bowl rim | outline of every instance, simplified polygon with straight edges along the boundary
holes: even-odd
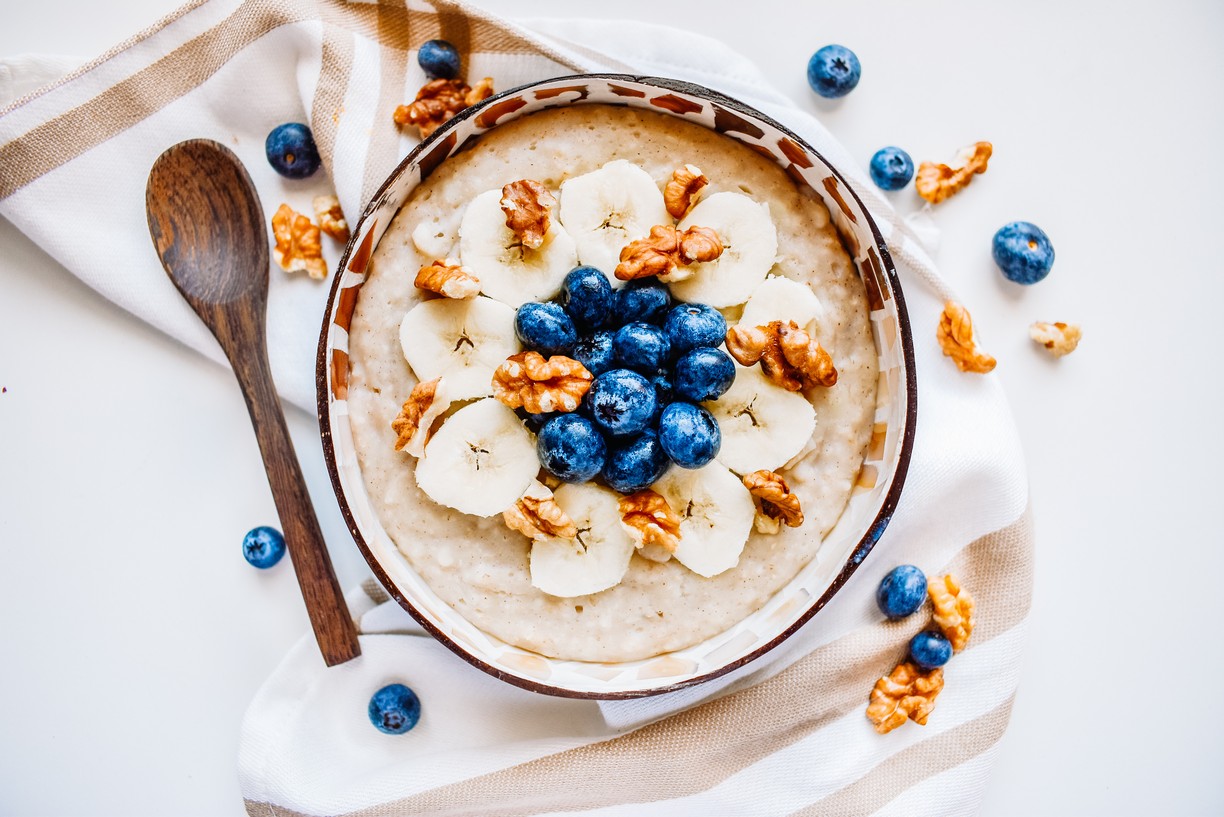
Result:
[[[459,112],[417,145],[392,170],[371,197],[353,228],[331,283],[316,354],[316,404],[325,464],[345,524],[367,563],[384,590],[434,638],[473,667],[524,690],[562,698],[595,700],[623,700],[657,696],[713,680],[748,664],[777,647],[807,623],[838,593],[872,550],[892,519],[908,473],[915,438],[918,400],[915,357],[909,315],[894,262],[873,215],[841,172],[805,139],[775,119],[745,103],[706,86],[671,78],[619,73],[585,73],[550,77],[509,88]],[[340,479],[330,425],[331,394],[328,385],[328,344],[333,324],[332,316],[343,275],[356,251],[362,224],[373,214],[398,178],[425,152],[463,122],[498,101],[544,84],[592,79],[647,84],[664,90],[692,94],[764,122],[796,142],[802,149],[819,158],[863,211],[895,302],[906,383],[905,424],[891,485],[873,520],[827,588],[791,624],[767,642],[736,659],[700,675],[657,687],[611,692],[568,689],[507,673],[475,656],[435,626],[395,584],[369,548],[355,520]]]

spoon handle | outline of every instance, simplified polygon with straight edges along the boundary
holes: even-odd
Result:
[[[353,659],[361,653],[355,626],[333,568],[286,425],[280,400],[274,389],[264,338],[260,337],[257,342],[243,345],[242,354],[229,356],[246,401],[287,545],[301,589],[312,626],[326,665],[333,666]]]

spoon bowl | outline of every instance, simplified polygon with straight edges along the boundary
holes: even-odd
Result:
[[[168,149],[152,165],[146,188],[148,223],[154,246],[171,281],[215,336],[231,364],[247,404],[286,541],[318,644],[329,667],[360,655],[356,629],[333,570],[274,387],[266,349],[266,311],[268,280],[268,247],[263,214],[253,183],[235,154],[211,140],[187,140]]]

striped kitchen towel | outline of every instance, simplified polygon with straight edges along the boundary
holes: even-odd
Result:
[[[445,37],[463,50],[469,76],[492,76],[500,89],[551,76],[594,70],[676,76],[738,97],[795,130],[840,168],[880,222],[900,271],[914,330],[921,408],[909,477],[891,525],[864,565],[814,620],[765,658],[707,684],[654,698],[616,702],[561,700],[526,692],[475,670],[433,640],[375,586],[354,591],[350,599],[362,633],[362,660],[326,670],[309,635],[295,647],[252,702],[242,729],[238,767],[249,813],[261,815],[527,815],[576,813],[606,815],[962,814],[975,812],[993,753],[1010,713],[1031,592],[1033,539],[1022,455],[1003,393],[995,378],[960,374],[935,343],[935,327],[949,290],[916,236],[857,170],[854,161],[818,122],[768,87],[750,62],[717,42],[642,24],[538,20],[516,25],[450,0],[363,2],[336,0],[198,0],[51,85],[7,104],[0,113],[0,212],[99,293],[219,362],[217,345],[172,289],[151,249],[144,220],[146,171],[163,148],[185,138],[210,137],[229,145],[246,164],[266,206],[283,200],[307,213],[313,196],[334,190],[353,217],[415,140],[393,128],[389,113],[424,82],[414,51],[426,39]],[[874,607],[874,587],[892,565],[914,562],[932,575],[952,571],[977,598],[977,627],[969,646],[945,668],[946,686],[925,728],[910,723],[881,737],[863,715],[873,681],[892,669],[925,616],[886,623]],[[314,405],[314,354],[327,290],[303,277],[271,276],[269,352],[282,395],[305,408]],[[327,172],[296,183],[276,176],[262,156],[269,123],[306,120],[314,131]],[[392,680],[410,684],[424,702],[421,722],[406,738],[389,738],[371,729],[365,714],[371,691]],[[0,92],[28,85],[41,63],[0,60]],[[332,269],[339,254],[324,245]]]

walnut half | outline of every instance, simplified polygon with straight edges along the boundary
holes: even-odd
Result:
[[[650,489],[645,489],[620,498],[619,507],[623,524],[635,542],[638,549],[648,555],[652,548],[660,548],[670,555],[674,553],[681,537],[680,530],[681,520],[662,495]]]
[[[287,204],[282,203],[272,217],[271,223],[275,244],[272,257],[280,267],[289,272],[306,271],[312,279],[321,280],[326,278],[328,273],[326,263],[322,256],[319,227],[313,224],[308,217],[296,212]]]
[[[321,231],[341,243],[347,242],[350,237],[349,227],[345,218],[338,198],[333,195],[313,197],[312,203]]]
[[[830,355],[820,344],[794,322],[771,321],[768,325],[753,327],[738,325],[729,328],[725,339],[726,347],[731,356],[745,367],[759,362],[765,374],[776,384],[790,391],[799,391],[806,387],[818,386],[831,387],[837,383],[837,372]]]
[[[493,92],[492,79],[485,77],[474,89],[459,79],[436,79],[423,86],[411,104],[397,106],[393,114],[393,120],[398,125],[417,126],[423,140],[461,110],[491,96]]]
[[[689,277],[692,272],[679,270],[682,266],[711,261],[719,257],[724,249],[717,232],[710,228],[695,226],[682,231],[672,225],[655,225],[647,237],[633,241],[621,250],[619,263],[614,272],[616,278],[624,281],[653,276],[667,277],[669,281],[677,281]]]
[[[775,472],[768,470],[759,470],[742,477],[742,482],[752,495],[760,500],[760,513],[768,517],[781,520],[789,527],[799,527],[805,521],[798,496],[791,492],[785,479]]]
[[[537,352],[529,351],[512,355],[495,370],[492,382],[495,397],[512,409],[524,408],[530,413],[569,412],[576,410],[592,383],[593,376],[580,362],[560,355],[546,359]]]
[[[539,249],[542,245],[549,228],[551,209],[557,205],[557,200],[549,190],[539,181],[524,179],[503,186],[500,206],[506,216],[506,225],[524,246],[531,249]]]
[[[993,370],[997,364],[995,358],[981,351],[975,343],[972,320],[967,309],[957,302],[947,301],[937,331],[937,338],[945,356],[951,357],[961,372],[987,373]]]
[[[453,299],[466,299],[474,297],[480,292],[480,282],[469,268],[460,265],[455,259],[436,260],[431,264],[421,267],[414,280],[414,287]]]
[[[928,585],[928,593],[934,609],[933,620],[950,642],[955,653],[961,651],[966,645],[974,626],[973,616],[975,603],[971,595],[963,589],[952,575],[949,574],[933,580]]]
[[[708,179],[697,166],[687,164],[674,170],[670,180],[665,185],[663,193],[665,205],[670,215],[677,219],[682,219],[692,206],[701,189],[708,185]]]
[[[924,726],[934,706],[936,698],[944,686],[943,671],[939,668],[924,672],[911,662],[906,661],[898,665],[890,675],[879,679],[871,692],[866,714],[880,734],[889,732],[901,725],[908,719]]]
[[[419,457],[423,456],[433,422],[449,407],[451,400],[446,396],[441,377],[426,381],[419,382],[413,389],[398,415],[392,422],[391,427],[397,437],[394,447],[397,451],[405,450],[412,455]]]
[[[961,150],[951,165],[931,162],[921,162],[915,175],[915,187],[921,197],[932,204],[938,204],[958,192],[970,183],[974,175],[985,172],[992,153],[992,143],[982,141],[966,147]]]
[[[534,540],[555,537],[569,539],[575,538],[578,532],[576,524],[556,502],[553,492],[546,486],[537,481],[532,484],[515,505],[503,512],[503,519],[508,527],[521,533]]]

